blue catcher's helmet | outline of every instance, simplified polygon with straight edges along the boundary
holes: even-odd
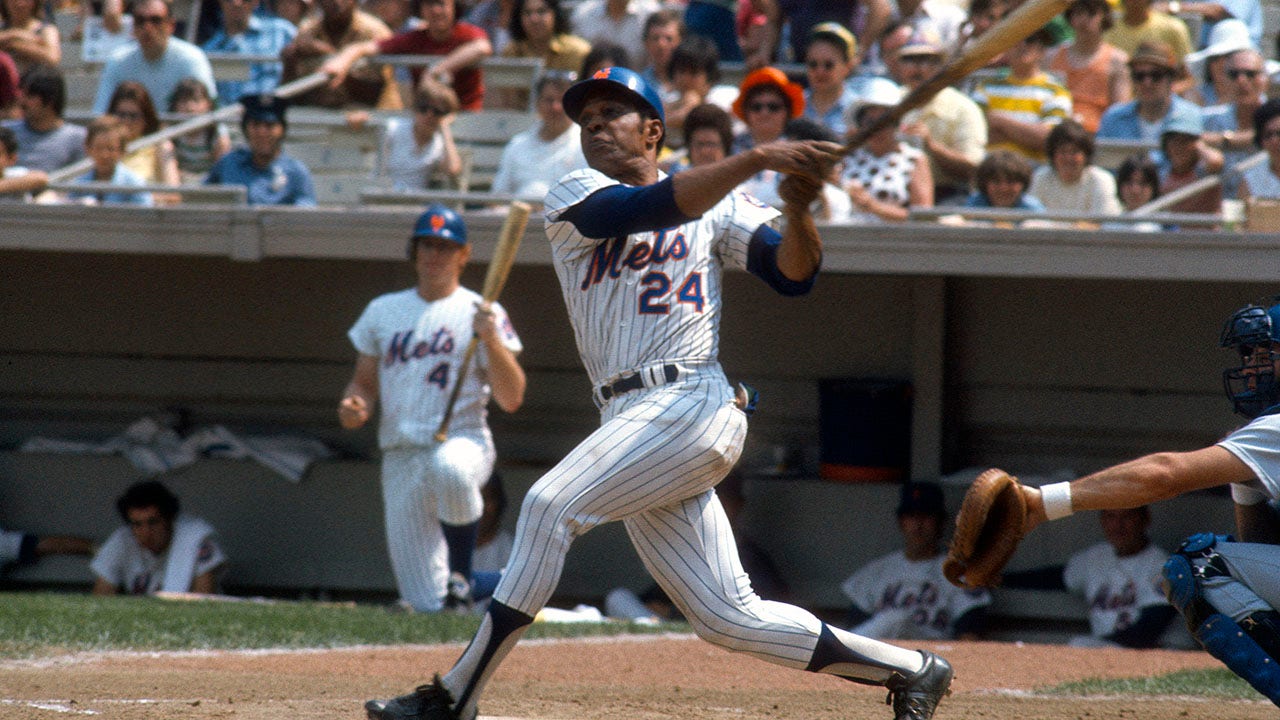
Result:
[[[665,117],[662,101],[656,89],[652,86],[639,74],[626,68],[614,66],[600,69],[591,76],[576,83],[566,90],[562,100],[563,107],[569,117],[576,122],[586,102],[586,98],[589,92],[600,87],[610,87],[622,90],[651,115],[663,122],[665,135]]]
[[[1220,338],[1220,346],[1235,349],[1240,353],[1242,365],[1223,371],[1224,389],[1236,413],[1251,419],[1258,417],[1280,402],[1280,387],[1276,381],[1276,362],[1280,360],[1280,297],[1272,299],[1270,306],[1248,305],[1235,312],[1226,322]],[[1255,356],[1259,350],[1265,351],[1266,356]]]
[[[457,212],[441,204],[433,203],[420,215],[416,222],[408,243],[408,254],[412,260],[417,239],[421,237],[429,237],[445,239],[461,245],[467,245],[466,228],[462,218]]]

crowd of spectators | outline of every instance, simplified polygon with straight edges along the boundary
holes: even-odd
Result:
[[[478,0],[224,0],[192,5],[162,0],[61,6],[38,0],[0,0],[0,114],[18,147],[2,179],[11,199],[42,198],[38,181],[91,157],[84,130],[90,118],[66,119],[67,89],[60,70],[63,48],[55,13],[79,12],[83,19],[71,38],[82,36],[85,16],[133,40],[118,46],[101,67],[91,115],[118,119],[126,149],[110,177],[151,186],[228,181],[212,171],[232,153],[257,158],[273,192],[250,192],[250,201],[292,202],[306,168],[255,152],[247,132],[240,152],[232,151],[232,133],[224,122],[153,144],[163,113],[182,120],[273,93],[281,84],[320,73],[328,78],[287,98],[289,104],[335,109],[355,128],[375,118],[383,142],[369,183],[399,191],[451,185],[466,171],[453,131],[484,111],[529,113],[531,129],[512,138],[495,175],[478,189],[534,196],[558,173],[582,162],[552,91],[607,65],[628,65],[654,84],[667,107],[666,169],[673,172],[697,162],[685,123],[697,116],[705,152],[714,153],[727,121],[732,153],[795,134],[786,129],[797,118],[806,135],[845,140],[932,76],[951,57],[1019,4],[1014,0]],[[1260,0],[1219,0],[1182,4],[1173,0],[1074,0],[1063,14],[966,79],[866,139],[832,174],[832,184],[844,197],[823,207],[828,222],[896,222],[910,219],[912,208],[983,206],[1119,215],[1192,184],[1203,189],[1163,208],[1175,212],[1221,214],[1224,202],[1280,198],[1280,137],[1264,126],[1276,113],[1268,94],[1280,71],[1263,46]],[[484,63],[491,58],[538,58],[544,71],[528,88],[485,88]],[[1105,164],[1093,162],[1100,143],[1147,155],[1158,183],[1124,183],[1114,150]],[[210,55],[246,55],[243,78],[215,80]],[[392,66],[375,61],[383,55],[426,55],[424,63]],[[747,184],[769,202],[778,178],[760,177]],[[742,83],[721,83],[725,63],[740,63]],[[1147,164],[1129,159],[1130,178],[1146,178]],[[106,178],[107,162],[94,160],[93,181]],[[180,195],[154,194],[155,203],[177,202]],[[1027,179],[1007,152],[1026,160]],[[89,195],[111,203],[116,193]]]

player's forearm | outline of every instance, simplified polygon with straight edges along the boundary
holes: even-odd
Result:
[[[778,248],[777,261],[778,268],[789,280],[803,282],[813,277],[820,267],[822,256],[822,242],[812,216],[806,208],[797,208],[786,205],[783,214],[785,225],[782,235],[782,240]]]
[[[757,148],[732,155],[719,162],[689,169],[672,176],[673,191],[676,205],[684,215],[697,218],[712,207],[742,183],[765,168],[763,157]]]
[[[527,383],[527,378],[515,355],[497,339],[485,342],[489,362],[488,377],[493,399],[505,412],[512,413],[516,411],[522,406]]]

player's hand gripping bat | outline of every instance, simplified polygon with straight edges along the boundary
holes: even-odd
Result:
[[[491,303],[497,299],[509,275],[531,212],[531,206],[518,200],[510,204],[506,218],[500,232],[493,256],[487,270],[482,292],[484,303]],[[473,336],[467,347],[441,422],[434,436],[437,443],[446,440],[454,408],[479,341],[479,337]]]

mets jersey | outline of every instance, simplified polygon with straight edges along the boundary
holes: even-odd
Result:
[[[1101,542],[1077,553],[1070,558],[1063,572],[1063,583],[1068,590],[1083,597],[1088,605],[1088,614],[1091,636],[1105,638],[1126,629],[1138,618],[1145,607],[1166,605],[1167,601],[1161,586],[1163,566],[1169,554],[1152,543],[1136,555],[1119,558],[1108,542]]]
[[[623,374],[660,363],[715,363],[718,353],[723,268],[747,269],[752,235],[781,213],[742,192],[733,191],[702,216],[662,230],[624,234],[604,240],[588,238],[565,216],[567,211],[597,191],[622,184],[591,168],[573,171],[554,186],[545,199],[545,217],[556,270],[584,366],[594,386]]]
[[[226,557],[214,537],[214,528],[203,519],[179,514],[174,518],[173,533],[168,549],[159,556],[139,545],[128,526],[118,527],[101,547],[91,562],[90,568],[99,577],[111,583],[124,593],[138,595],[153,594],[159,591],[188,592],[194,579],[224,564]]]
[[[946,580],[941,567],[947,556],[942,553],[928,560],[911,561],[899,550],[868,563],[842,583],[841,590],[859,610],[873,616],[851,631],[858,634],[881,639],[949,639],[955,636],[954,622],[970,610],[990,605],[991,594],[985,590],[968,591],[955,586]]]
[[[381,449],[432,446],[473,330],[472,323],[481,295],[460,286],[450,296],[429,303],[413,288],[383,295],[373,299],[347,335],[359,353],[380,358],[378,371],[381,414],[379,441]],[[474,366],[468,371],[455,406],[450,428],[457,431],[485,429],[490,391],[486,371],[488,360],[482,342],[473,356]],[[492,307],[503,344],[517,354],[523,348],[504,309],[495,302]]]

